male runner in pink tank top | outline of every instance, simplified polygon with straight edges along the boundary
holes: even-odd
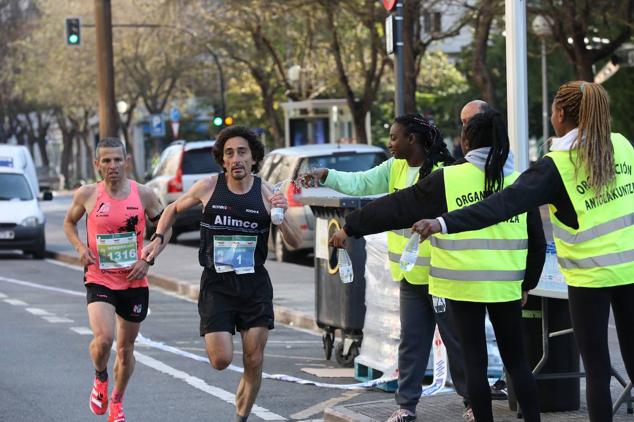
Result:
[[[89,402],[91,411],[98,415],[104,414],[108,408],[108,380],[107,367],[116,327],[117,351],[114,368],[115,382],[110,401],[108,422],[125,422],[125,415],[122,408],[123,394],[134,368],[133,348],[141,323],[147,315],[149,296],[146,274],[153,261],[141,260],[141,254],[146,214],[151,221],[158,221],[162,208],[158,199],[151,189],[128,179],[126,175],[126,154],[122,142],[117,138],[105,138],[97,144],[95,166],[103,180],[97,183],[83,186],[76,191],[64,222],[64,231],[69,241],[80,255],[80,259],[85,269],[84,280],[87,293],[87,309],[93,336],[89,349],[95,369],[95,376]],[[77,222],[87,214],[87,244],[83,243],[78,237]]]

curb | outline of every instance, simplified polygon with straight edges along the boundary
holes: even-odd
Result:
[[[275,322],[288,325],[299,328],[315,331],[321,333],[321,331],[318,327],[313,316],[300,311],[295,310],[274,304]],[[151,286],[159,287],[197,301],[199,292],[199,287],[195,285],[168,277],[156,275],[148,274],[148,280]],[[81,266],[81,263],[78,257],[66,253],[47,250],[45,256],[49,258],[72,265]]]
[[[324,411],[324,421],[327,422],[377,422],[377,420],[358,413],[350,410],[342,406],[337,406],[330,408],[326,408]]]

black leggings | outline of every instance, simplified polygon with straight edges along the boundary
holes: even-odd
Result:
[[[517,395],[519,404],[526,422],[535,422],[540,421],[540,417],[536,383],[525,356],[521,333],[521,304],[519,300],[510,302],[492,303],[481,303],[450,300],[452,322],[456,330],[465,358],[467,389],[471,404],[477,422],[492,422],[493,418],[490,391],[487,376],[488,357],[486,343],[485,320],[485,311],[487,311],[494,330],[501,357]]]
[[[634,337],[631,332],[634,325],[634,283],[622,286],[601,288],[585,288],[569,286],[568,291],[571,317],[576,339],[586,373],[586,398],[591,422],[607,422],[612,421],[612,402],[610,389],[611,369],[608,339],[608,324],[611,304],[622,357],[630,380],[634,379]]]

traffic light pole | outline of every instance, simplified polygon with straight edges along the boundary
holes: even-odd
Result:
[[[394,15],[395,25],[395,45],[394,49],[395,55],[394,65],[395,77],[395,118],[404,114],[404,64],[403,31],[403,0],[398,0],[396,4]]]
[[[114,76],[112,33],[111,0],[95,0],[95,15],[97,78],[97,87],[99,103],[99,133],[100,139],[107,137],[118,137],[118,131],[115,101]]]

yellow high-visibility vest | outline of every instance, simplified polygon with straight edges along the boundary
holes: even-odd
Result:
[[[411,271],[405,272],[400,268],[399,264],[401,255],[412,233],[410,229],[394,230],[388,232],[388,256],[391,273],[393,280],[400,281],[404,279],[409,283],[419,285],[428,284],[429,269],[430,261],[430,244],[428,239],[419,245],[419,250],[418,257],[414,266]],[[406,160],[402,159],[397,159],[392,163],[389,179],[389,193],[410,187],[418,181],[418,173],[413,180],[409,185],[407,178],[409,166]]]
[[[508,220],[483,229],[451,234],[438,234],[431,237],[430,293],[435,296],[461,301],[480,302],[506,302],[520,299],[526,264],[528,239],[526,213],[513,217]],[[444,179],[448,212],[473,204],[484,199],[484,172],[469,162],[462,164],[444,168]],[[516,172],[504,178],[504,187],[513,183],[519,174]]]
[[[634,149],[627,139],[619,134],[612,134],[611,139],[614,150],[616,177],[615,183],[599,194],[587,185],[588,175],[584,168],[576,166],[577,158],[577,151],[554,151],[547,154],[554,162],[577,215],[579,229],[573,229],[560,222],[555,215],[556,209],[550,204],[550,216],[552,223],[559,267],[567,283],[572,286],[581,287],[608,287],[634,283]]]

